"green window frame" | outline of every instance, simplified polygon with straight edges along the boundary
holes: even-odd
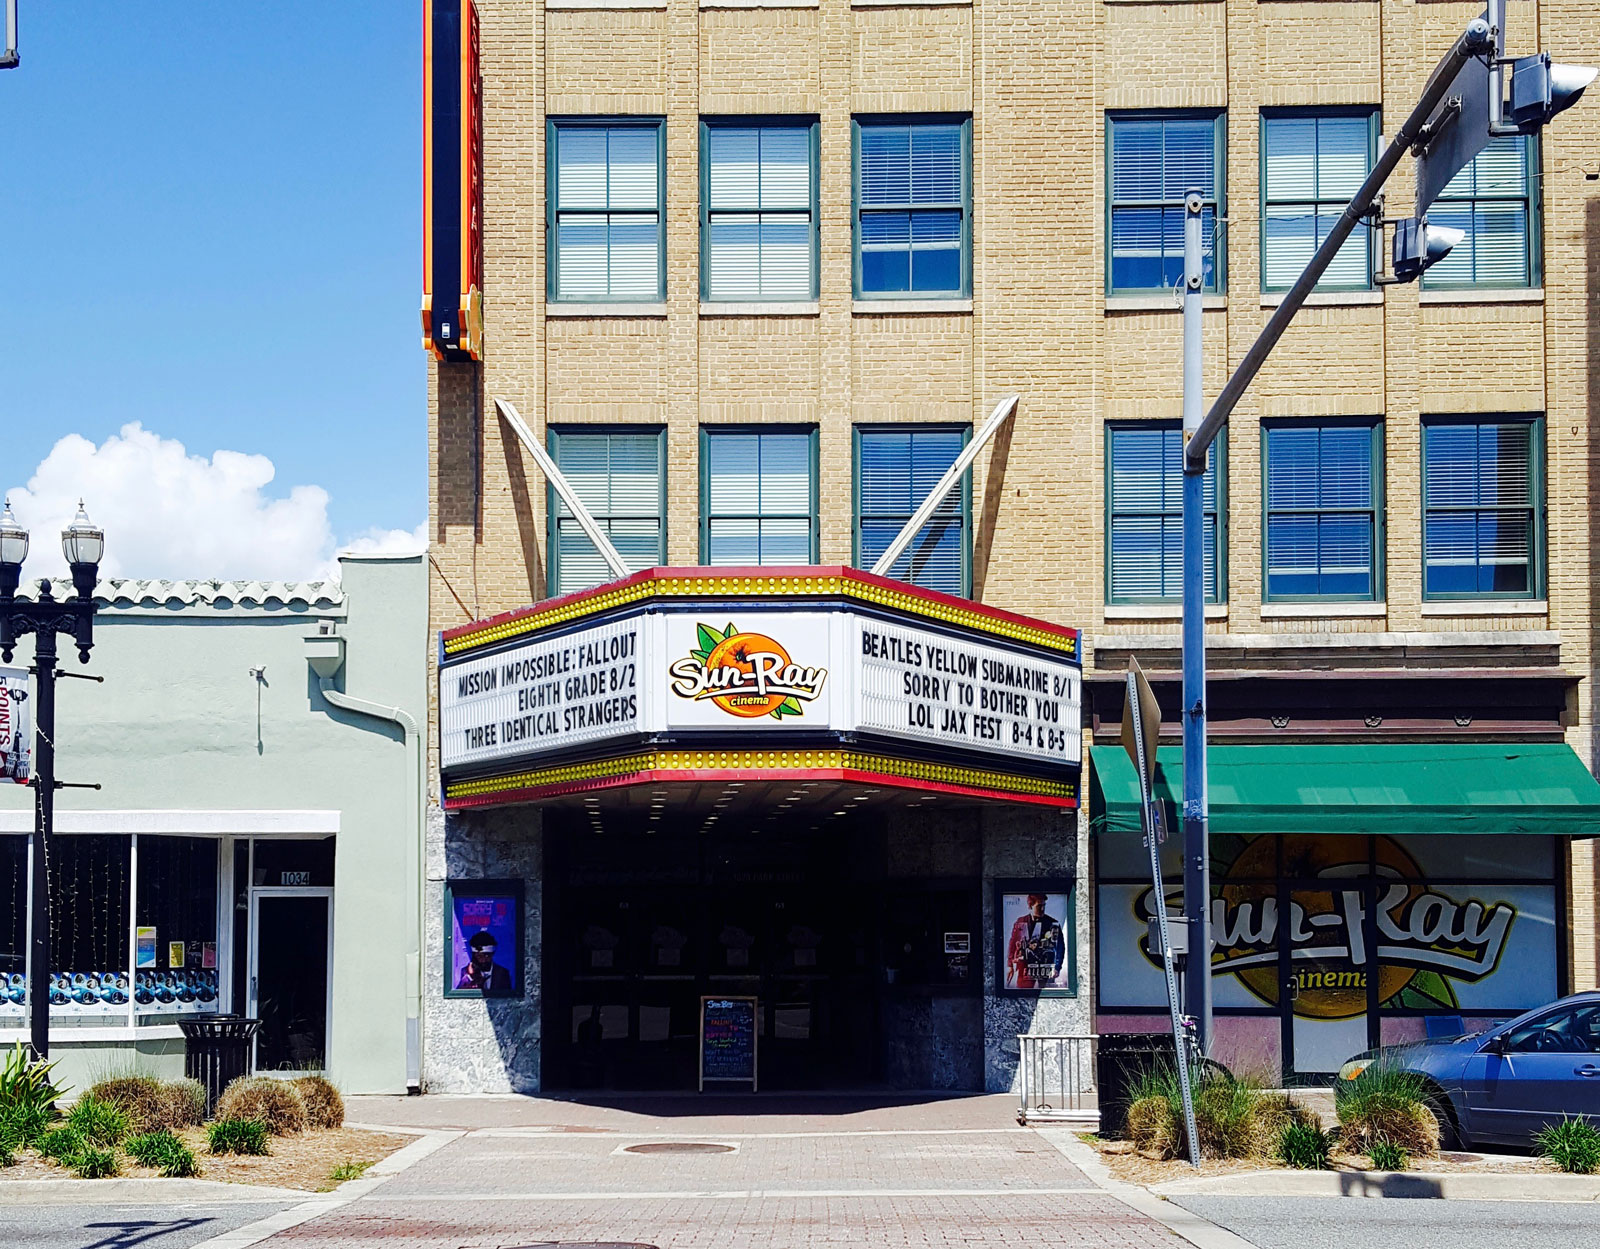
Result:
[[[818,429],[814,426],[719,425],[701,427],[699,452],[700,480],[700,564],[734,567],[818,562]],[[804,490],[796,488],[796,465],[804,462],[807,479]]]
[[[1384,596],[1384,424],[1375,418],[1270,419],[1262,422],[1263,537],[1261,558],[1263,602],[1381,601]],[[1366,588],[1353,584],[1363,558]]]
[[[1105,588],[1107,604],[1146,604],[1180,602],[1182,595],[1182,431],[1180,422],[1143,420],[1105,423]],[[1213,445],[1206,473],[1204,515],[1207,549],[1206,603],[1225,603],[1227,591],[1226,439],[1220,436]]]
[[[1423,554],[1423,596],[1426,601],[1473,600],[1532,600],[1544,598],[1546,545],[1544,420],[1541,415],[1499,414],[1425,417],[1422,426]],[[1526,569],[1518,585],[1516,568]]]
[[[1226,292],[1226,232],[1216,230],[1217,217],[1226,215],[1226,113],[1218,110],[1109,111],[1105,115],[1106,200],[1105,217],[1106,258],[1105,291],[1108,296],[1166,293],[1183,280],[1184,195],[1191,184],[1198,184],[1204,198],[1202,210],[1203,290],[1208,293]],[[1210,144],[1209,161],[1200,150],[1204,141]]]
[[[1462,229],[1467,236],[1422,276],[1423,288],[1439,290],[1474,288],[1524,288],[1542,285],[1542,217],[1539,186],[1540,150],[1537,134],[1491,138],[1489,145],[1450,181],[1427,212],[1432,225]]]
[[[665,176],[665,118],[616,117],[563,117],[547,119],[546,157],[547,299],[559,303],[664,302],[665,298],[666,211]],[[653,144],[654,178],[646,168],[645,153]]]
[[[742,117],[702,118],[700,130],[700,163],[701,299],[710,302],[808,301],[818,298],[819,248],[819,126],[816,117]],[[804,186],[795,185],[803,168]]]
[[[664,428],[651,426],[560,426],[547,430],[547,449],[578,496],[634,572],[666,563],[666,436]],[[611,572],[553,486],[547,486],[548,593],[553,596],[587,589],[613,579]],[[656,484],[651,490],[647,481],[652,469]]]
[[[855,425],[853,432],[853,510],[852,563],[857,567],[870,569],[971,439],[970,425]],[[897,562],[890,575],[918,586],[963,597],[970,597],[971,567],[971,472],[969,468]],[[906,467],[897,479],[895,460],[903,455]]]
[[[911,115],[860,115],[852,119],[853,292],[856,299],[885,300],[967,299],[971,297],[971,222],[972,218],[971,117],[966,114],[919,114]],[[901,256],[904,260],[904,281],[900,276]],[[952,160],[951,145],[959,149]]]
[[[1260,122],[1260,187],[1261,290],[1268,293],[1290,289],[1366,178],[1377,158],[1379,111],[1372,108],[1263,109]],[[1361,228],[1351,233],[1316,286],[1318,290],[1373,290],[1371,231]]]

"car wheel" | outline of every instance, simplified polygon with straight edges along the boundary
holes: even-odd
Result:
[[[1426,1104],[1438,1121],[1440,1136],[1440,1146],[1442,1150],[1460,1150],[1465,1148],[1467,1143],[1461,1134],[1448,1099],[1439,1093],[1427,1098]]]

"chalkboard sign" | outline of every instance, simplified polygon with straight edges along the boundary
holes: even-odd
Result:
[[[707,1081],[749,1082],[754,1092],[757,1086],[757,1039],[758,999],[754,997],[730,997],[706,996],[701,999],[700,1053],[700,1087],[702,1092]]]

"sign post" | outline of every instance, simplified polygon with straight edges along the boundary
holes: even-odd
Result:
[[[758,1091],[757,1063],[759,1002],[755,996],[703,996],[701,1000],[699,1050],[699,1091],[704,1092],[707,1082],[750,1083],[752,1093]]]
[[[1155,924],[1159,937],[1175,1051],[1175,1060],[1184,1110],[1189,1159],[1197,1169],[1201,1163],[1194,1111],[1188,1043],[1179,1005],[1173,949],[1160,862],[1160,844],[1165,838],[1164,820],[1152,794],[1161,716],[1154,692],[1135,659],[1130,657],[1126,680],[1127,702],[1120,738],[1135,767],[1140,789],[1141,821],[1149,853],[1154,890]],[[1204,952],[1192,951],[1188,957],[1202,957]]]

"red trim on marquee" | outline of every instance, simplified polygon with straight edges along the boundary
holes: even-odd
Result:
[[[1036,629],[1079,642],[1080,630],[997,608],[843,565],[806,565],[802,566],[676,567],[656,566],[594,588],[543,600],[533,605],[443,630],[440,637],[444,641],[612,592],[620,588],[653,581],[660,582],[666,590],[672,583],[690,579],[739,577],[756,578],[813,578],[836,577],[987,616],[991,619]]]
[[[1068,809],[1077,808],[1079,799],[988,789],[858,770],[825,768],[819,769],[659,769],[482,794],[444,800],[446,811],[514,804],[580,793],[646,784],[742,781],[840,781],[877,787],[893,787]]]

